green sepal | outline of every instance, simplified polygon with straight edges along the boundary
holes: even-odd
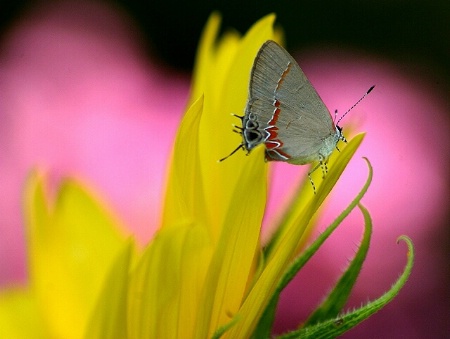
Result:
[[[398,241],[401,240],[405,241],[408,248],[407,261],[405,268],[401,275],[391,288],[391,289],[379,298],[371,302],[360,308],[342,315],[317,324],[312,326],[309,326],[282,336],[278,337],[280,339],[300,338],[305,339],[312,338],[316,339],[327,338],[333,338],[338,336],[356,326],[384,307],[386,305],[395,298],[408,279],[412,270],[414,259],[414,247],[411,239],[404,235],[399,237]]]

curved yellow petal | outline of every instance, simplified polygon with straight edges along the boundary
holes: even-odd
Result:
[[[190,99],[188,103],[188,107],[192,105],[198,98],[204,94],[206,88],[210,87],[211,72],[214,68],[215,46],[217,36],[220,25],[221,17],[217,12],[213,12],[210,16],[203,31],[197,52],[191,87]]]
[[[195,221],[206,224],[207,220],[206,207],[203,192],[203,183],[199,155],[199,144],[198,131],[203,109],[203,95],[190,106],[183,118],[178,131],[175,142],[172,161],[167,185],[163,217],[162,226],[176,225],[182,223],[189,223]]]

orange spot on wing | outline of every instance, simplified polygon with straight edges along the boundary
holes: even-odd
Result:
[[[274,141],[277,140],[278,134],[278,128],[275,126],[271,126],[265,129],[265,131],[267,131],[269,135],[267,139],[268,140]]]
[[[281,75],[280,79],[278,81],[276,89],[277,91],[280,88],[286,77],[289,72],[290,72],[292,64],[290,63],[289,63],[286,68]]]
[[[273,115],[271,119],[268,123],[269,126],[275,126],[278,120],[280,112],[281,114],[281,109],[279,108],[280,104],[279,100],[275,100],[274,105],[277,108],[274,111]]]
[[[292,158],[280,149],[283,147],[283,143],[278,137],[278,128],[276,125],[280,115],[281,111],[281,102],[276,98],[273,103],[274,109],[275,107],[272,117],[268,123],[268,127],[264,129],[268,133],[268,137],[266,138],[265,145],[267,150],[266,155],[266,160],[279,160],[279,157],[283,157],[287,159]],[[292,64],[289,62],[286,68],[281,75],[280,79],[278,80],[274,95],[279,90],[291,69]],[[277,156],[274,155],[277,154]]]

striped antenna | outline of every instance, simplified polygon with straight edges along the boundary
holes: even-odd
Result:
[[[343,114],[339,119],[336,124],[337,126],[341,120],[355,107],[373,90],[375,86],[376,85],[374,85],[369,88],[369,89],[358,101]],[[338,112],[335,112],[335,116],[336,114]]]

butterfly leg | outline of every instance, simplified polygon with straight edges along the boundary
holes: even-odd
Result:
[[[320,166],[322,170],[322,179],[324,179],[328,171],[327,162],[323,156],[321,155],[319,155],[319,165],[317,166]]]
[[[244,144],[241,144],[227,156],[218,160],[217,162],[221,162],[225,160],[234,154],[239,150],[241,149],[245,149]],[[248,156],[248,153],[247,154]]]
[[[222,162],[235,153],[239,150],[241,149],[245,150],[245,147],[243,143],[240,144],[240,145],[227,156],[218,160],[218,162]],[[233,132],[234,132],[241,135],[243,134],[243,127],[232,124],[233,128]],[[230,114],[240,119],[242,123],[244,116],[240,116],[236,114],[232,113]],[[246,155],[250,154],[249,153],[248,151]]]
[[[323,156],[321,155],[319,155],[319,160],[318,164],[313,167],[308,173],[308,177],[313,188],[314,194],[316,194],[316,188],[311,176],[313,172],[317,170],[320,167],[322,170],[322,179],[325,179],[325,177],[328,171],[327,162]]]
[[[312,176],[311,176],[313,172],[319,168],[320,165],[321,167],[321,163],[319,162],[318,164],[311,169],[308,173],[308,177],[313,189],[314,194],[316,194],[316,187],[313,181]]]

